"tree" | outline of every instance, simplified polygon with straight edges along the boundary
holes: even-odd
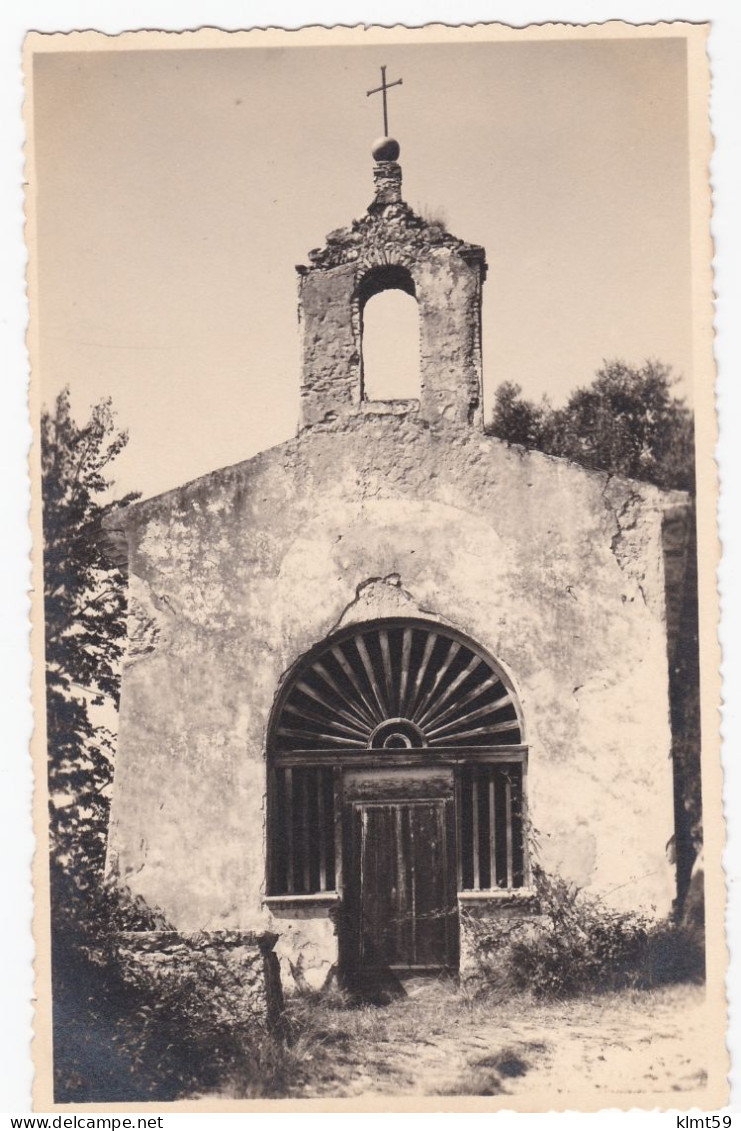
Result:
[[[694,436],[692,414],[682,400],[673,394],[674,380],[668,367],[658,362],[648,360],[640,369],[617,360],[604,363],[591,385],[573,391],[564,408],[554,408],[546,396],[539,404],[522,399],[520,386],[506,381],[497,391],[490,433],[507,441],[573,460],[585,466],[632,478],[646,480],[664,488],[694,491]]]
[[[53,901],[58,909],[73,896],[89,896],[102,879],[112,769],[113,735],[102,719],[104,706],[118,708],[119,668],[125,635],[125,576],[120,566],[112,560],[103,535],[102,520],[111,506],[105,500],[114,482],[108,477],[109,467],[128,442],[127,432],[117,430],[110,398],[97,403],[86,423],[78,426],[71,414],[69,388],[58,395],[53,411],[42,410],[41,430],[48,767]],[[121,501],[123,505],[138,496],[132,493]]]

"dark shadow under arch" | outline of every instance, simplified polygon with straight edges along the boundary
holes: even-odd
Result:
[[[357,286],[356,295],[361,313],[368,300],[384,291],[393,289],[400,290],[416,299],[416,288],[412,275],[408,268],[398,264],[388,264],[371,268],[360,280]]]

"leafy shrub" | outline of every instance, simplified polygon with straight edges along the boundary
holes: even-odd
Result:
[[[110,884],[71,902],[55,922],[52,951],[54,991],[53,1001],[55,1096],[56,1102],[107,1102],[168,1101],[217,1092],[252,1098],[285,1094],[291,1061],[280,1035],[267,1033],[256,1025],[234,1023],[226,1001],[230,991],[209,962],[184,962],[175,977],[158,974],[156,965],[137,964],[135,980],[113,941],[122,931],[160,931],[169,929],[167,922],[140,899]]]
[[[657,921],[639,913],[617,911],[558,877],[553,877],[535,867],[540,913],[531,917],[486,919],[468,915],[464,928],[477,955],[483,983],[509,991],[528,991],[538,998],[553,998],[624,988],[649,988],[668,983],[702,979],[704,971],[703,954],[696,938],[679,925],[669,921]]]

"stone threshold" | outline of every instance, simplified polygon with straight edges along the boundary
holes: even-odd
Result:
[[[262,900],[263,905],[269,908],[274,907],[306,906],[334,904],[340,902],[340,893],[335,892],[323,892],[307,894],[294,894],[275,896],[265,896]]]
[[[463,903],[476,902],[523,902],[537,899],[537,890],[530,888],[508,889],[494,889],[470,891],[458,891],[457,896],[458,901]]]

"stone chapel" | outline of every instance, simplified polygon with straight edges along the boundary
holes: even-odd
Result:
[[[296,437],[241,463],[129,507],[114,519],[127,544],[130,623],[109,836],[109,870],[162,914],[181,936],[275,947],[285,989],[386,972],[466,970],[469,916],[511,918],[537,914],[534,864],[622,907],[668,914],[676,894],[675,870],[666,849],[675,829],[670,694],[689,527],[687,497],[515,447],[485,433],[482,406],[481,308],[487,268],[485,250],[416,215],[403,199],[398,143],[386,137],[374,146],[373,197],[363,218],[333,232],[298,271],[301,338],[300,425]],[[419,395],[416,399],[369,400],[364,378],[364,311],[375,295],[396,288],[415,299],[419,326]]]

